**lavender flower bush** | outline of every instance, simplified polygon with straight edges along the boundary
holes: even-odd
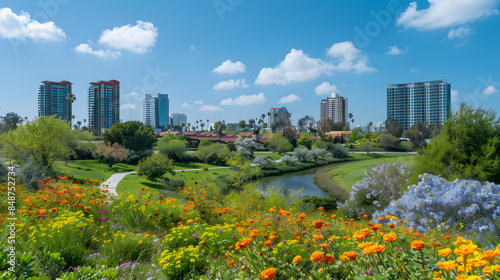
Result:
[[[412,227],[422,232],[426,232],[430,228],[444,229],[448,226],[460,225],[465,230],[477,232],[496,232],[500,215],[500,208],[498,207],[500,198],[500,185],[488,182],[483,183],[472,180],[460,180],[448,181],[438,176],[426,174],[418,176],[422,180],[416,185],[412,185],[406,190],[401,198],[392,200],[386,208],[380,211],[374,212],[374,217],[389,215],[408,221]]]

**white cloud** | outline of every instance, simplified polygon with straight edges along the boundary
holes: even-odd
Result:
[[[185,102],[184,101],[181,105],[182,108],[189,108],[189,109],[194,107],[190,104]]]
[[[76,52],[82,54],[90,54],[100,58],[105,58],[114,59],[120,57],[121,55],[120,51],[110,51],[109,49],[105,50],[93,50],[91,46],[87,44],[81,44],[74,48]]]
[[[125,110],[130,109],[136,109],[136,105],[134,104],[122,104],[121,109]]]
[[[448,34],[447,36],[449,40],[456,38],[458,38],[462,39],[470,34],[472,30],[468,27],[458,27],[460,28],[451,29]]]
[[[499,91],[493,86],[489,86],[485,88],[482,93],[484,95],[491,95],[496,93]]]
[[[204,102],[205,101],[199,100],[194,100],[193,103],[195,104],[202,105]]]
[[[327,54],[332,57],[336,59],[338,64],[335,66],[335,70],[340,71],[351,71],[353,70],[358,73],[369,72],[367,73],[373,72],[378,70],[368,65],[368,56],[362,53],[361,49],[357,49],[351,41],[346,41],[339,43],[335,43],[327,50]]]
[[[235,79],[231,79],[227,81],[222,81],[214,85],[213,89],[216,90],[228,90],[237,88],[241,87],[243,88],[247,88],[250,86],[246,83],[245,79],[241,79],[233,80]]]
[[[399,49],[399,47],[395,45],[394,46],[390,46],[386,54],[392,55],[396,55],[407,54],[408,47],[406,47],[403,49]]]
[[[338,87],[335,85],[328,82],[324,82],[314,88],[314,90],[316,93],[316,95],[330,94],[331,93],[336,92],[338,91]]]
[[[294,94],[290,94],[290,95],[282,97],[278,102],[278,104],[280,104],[293,103],[293,102],[301,100],[302,99],[298,96]]]
[[[223,110],[219,107],[214,105],[204,105],[202,106],[201,106],[199,110],[205,112],[211,112],[219,111]]]
[[[245,73],[246,69],[246,67],[241,61],[233,62],[229,59],[225,61],[220,65],[211,71],[220,74],[228,74]]]
[[[127,96],[140,96],[141,94],[137,92],[131,92],[127,94],[125,95]]]
[[[258,94],[254,95],[242,95],[234,99],[230,98],[222,100],[219,105],[226,105],[230,106],[234,105],[241,106],[245,106],[258,104],[262,104],[267,100],[262,92]]]
[[[255,82],[255,84],[263,85],[276,84],[286,85],[295,82],[306,82],[317,78],[323,74],[329,74],[335,67],[331,64],[320,59],[311,58],[301,50],[292,49],[286,56],[284,60],[279,63],[275,68],[262,68]]]
[[[112,49],[131,51],[138,54],[142,54],[150,50],[155,45],[158,34],[158,29],[150,22],[146,22],[138,20],[136,25],[132,26],[130,24],[119,27],[115,27],[111,30],[104,30],[98,42]]]
[[[459,98],[460,100],[458,93],[458,91],[453,89],[451,89],[451,101],[452,103],[456,103],[459,102]]]
[[[411,73],[420,72],[420,69],[416,68],[412,68],[410,71]]]
[[[411,2],[404,12],[398,17],[396,25],[402,25],[406,28],[416,28],[422,30],[429,30],[449,27],[472,22],[478,19],[486,17],[492,14],[496,14],[499,12],[496,8],[498,0],[428,0],[430,6],[426,9],[417,10],[417,2]]]
[[[190,48],[191,51],[195,51],[196,47],[196,45],[191,45]]]
[[[55,41],[65,41],[66,36],[62,29],[54,24],[54,22],[50,21],[43,24],[37,21],[31,19],[31,14],[22,11],[19,15],[12,12],[11,8],[0,8],[0,37],[11,39],[24,39],[28,38],[34,41],[44,41],[48,42]]]

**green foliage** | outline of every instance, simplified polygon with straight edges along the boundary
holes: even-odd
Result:
[[[286,138],[277,133],[267,140],[266,142],[268,145],[269,150],[273,151],[274,152],[278,152],[279,154],[291,151],[293,147]]]
[[[396,137],[390,134],[381,134],[380,137],[379,141],[380,145],[383,149],[391,151],[399,149],[398,148],[398,146],[400,142],[400,140]]]
[[[240,134],[242,131],[243,130],[235,130],[234,133],[236,135]]]
[[[275,164],[275,161],[273,160],[268,156],[259,156],[255,158],[252,163],[259,166],[263,167],[267,166],[271,166]]]
[[[158,143],[158,148],[160,153],[166,155],[171,159],[175,161],[183,161],[185,157],[187,149],[186,147],[188,143],[187,141],[178,139],[175,136],[171,137],[162,137]]]
[[[341,158],[348,157],[348,151],[342,144],[338,143],[335,143],[337,144],[331,146],[330,152],[331,152],[333,157],[336,158]]]
[[[199,144],[199,147],[203,146],[207,146],[213,144],[211,143],[215,143],[212,140],[207,138],[208,139],[202,139]]]
[[[21,179],[23,183],[27,186],[32,189],[37,189],[39,180],[53,175],[51,171],[47,168],[49,167],[39,165],[37,162],[29,161],[28,160],[21,168]]]
[[[154,154],[153,150],[136,151],[130,150],[127,157],[127,163],[130,164],[135,164],[139,163],[139,161]]]
[[[401,138],[401,137],[403,133],[404,129],[402,126],[398,126],[398,124],[396,120],[392,117],[389,117],[385,122],[385,127],[388,133],[397,138]]]
[[[227,147],[223,147],[223,146],[219,144],[213,143],[212,145],[200,147],[196,153],[197,157],[204,162],[208,164],[223,165],[225,164],[228,159],[232,156],[232,154]]]
[[[152,129],[141,125],[136,121],[130,121],[123,123],[117,123],[113,124],[109,130],[105,131],[103,135],[103,139],[105,142],[118,143],[122,145],[128,149],[136,151],[149,150],[153,148],[153,145],[156,141],[156,137]]]
[[[350,136],[349,137],[349,142],[354,142],[359,139],[356,138],[360,135],[358,134],[363,132],[364,131],[360,128],[354,128],[352,131]]]
[[[366,141],[362,141],[359,145],[361,150],[366,151],[368,155],[369,153],[369,152],[374,150],[374,146],[373,142],[369,140],[364,140]]]
[[[298,146],[294,151],[294,156],[301,162],[306,162],[314,159],[314,156],[311,151],[304,146]]]
[[[161,178],[167,172],[175,176],[175,172],[173,170],[173,160],[169,159],[165,154],[156,153],[149,157],[140,161],[137,167],[137,175],[142,176],[144,175],[147,176],[148,180],[155,182],[157,178]]]
[[[433,139],[427,146],[422,149],[416,159],[415,166],[415,174],[429,173],[442,176],[447,179],[451,180],[456,178],[465,179],[485,180],[493,182],[500,183],[500,120],[496,118],[496,114],[493,110],[475,109],[468,105],[462,103],[459,110],[451,115],[450,119],[445,123],[441,133],[438,137]],[[412,182],[417,182],[416,174],[412,179]]]
[[[112,167],[114,163],[118,161],[122,161],[126,160],[129,152],[129,150],[125,148],[121,145],[118,143],[113,143],[111,146],[111,143],[103,144],[105,143],[100,143],[96,145],[95,154],[96,157],[101,160],[105,159],[108,160],[108,164],[110,168]]]
[[[237,150],[237,148],[234,142],[228,142],[227,145],[226,145],[229,150],[229,151],[234,152],[238,151]]]
[[[313,197],[307,197],[303,198],[303,203],[307,205],[308,204],[312,205],[314,209],[316,209],[320,207],[323,207],[325,212],[331,211],[337,209],[337,200],[333,198],[329,198],[312,196]]]
[[[329,149],[334,145],[330,142],[322,139],[319,139],[315,141],[314,146],[319,147],[317,148]]]
[[[228,165],[230,166],[233,171],[230,175],[230,181],[232,185],[237,191],[241,191],[243,186],[243,182],[252,174],[257,174],[260,170],[260,168],[251,166],[251,163],[244,158],[241,154],[241,152],[239,152],[231,158],[227,160]]]
[[[300,137],[297,142],[297,146],[303,146],[310,150],[312,146],[313,143],[311,138],[307,137]]]
[[[322,148],[315,147],[311,149],[311,153],[313,156],[314,160],[316,160],[320,157],[324,157],[328,154],[327,150]]]
[[[76,138],[75,133],[65,121],[53,116],[48,117],[44,116],[32,122],[29,122],[15,130],[10,131],[1,135],[0,142],[3,147],[2,150],[4,156],[15,160],[20,163],[30,158],[32,161],[36,162],[40,165],[51,169],[54,162],[65,158],[72,149],[70,148],[76,146]]]

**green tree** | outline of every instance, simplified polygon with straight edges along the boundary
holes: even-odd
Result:
[[[69,125],[65,120],[59,119],[55,116],[43,116],[31,122],[28,122],[23,126],[3,134],[0,141],[3,147],[2,152],[4,156],[16,160],[20,165],[29,158],[41,166],[51,169],[54,162],[65,158],[72,147],[76,146],[76,134],[71,129]]]
[[[310,150],[312,146],[313,143],[311,138],[307,137],[300,137],[297,142],[297,146],[303,146]]]
[[[16,129],[17,129],[17,126],[22,118],[21,116],[16,113],[12,112],[10,112],[6,114],[6,115],[3,119],[4,123],[8,125],[9,126],[11,130]]]
[[[285,138],[279,134],[274,134],[271,138],[267,139],[268,147],[271,151],[280,153],[278,154],[280,155],[290,151],[294,148],[293,147],[286,138]]]
[[[137,175],[142,176],[147,176],[148,180],[157,183],[157,178],[161,178],[164,174],[168,172],[172,175],[175,175],[175,171],[173,169],[173,160],[169,159],[167,155],[156,153],[151,156],[144,159],[139,162],[137,168]],[[165,177],[165,181],[167,182],[169,178]]]
[[[117,162],[126,160],[129,152],[130,151],[123,146],[118,143],[112,143],[114,144],[109,143],[105,144],[106,143],[100,143],[96,145],[96,149],[95,151],[96,157],[103,158],[101,159],[106,159],[110,168]]]
[[[158,148],[160,153],[163,154],[167,155],[170,159],[172,159],[176,161],[183,161],[185,157],[187,149],[186,147],[188,142],[187,141],[174,138],[175,136],[173,137],[162,137],[158,143]]]
[[[230,175],[230,180],[232,185],[237,191],[241,191],[244,181],[252,174],[257,174],[260,170],[260,168],[251,166],[251,162],[246,160],[239,151],[238,153],[231,158],[227,162],[230,167],[231,167],[232,171]]]
[[[128,121],[124,123],[117,123],[113,124],[111,128],[103,133],[103,138],[104,142],[118,143],[128,149],[136,151],[139,151],[152,149],[153,145],[156,141],[156,137],[154,131],[150,128],[145,127],[140,125],[137,121]]]
[[[241,129],[244,129],[246,125],[246,121],[245,120],[241,120],[238,124]]]
[[[416,159],[415,164],[415,172],[412,181],[418,180],[417,176],[424,173],[429,173],[442,176],[446,179],[451,180],[456,178],[463,179],[468,179],[483,180],[500,183],[500,119],[496,119],[496,114],[493,110],[475,109],[468,105],[462,103],[458,111],[452,114],[449,119],[444,125],[441,134],[435,138],[431,140],[429,144],[421,150]]]
[[[399,138],[396,137],[390,134],[382,134],[380,135],[380,139],[379,141],[380,145],[383,149],[391,151],[391,150],[395,150],[397,149],[400,142]]]
[[[360,133],[361,133],[364,131],[360,128],[354,128],[352,131],[350,136],[349,137],[349,142],[355,142],[356,138],[359,134]]]
[[[210,139],[206,138],[207,139],[202,139],[199,144],[199,147],[203,146],[207,146],[212,144],[214,142]]]
[[[410,129],[404,132],[403,135],[405,138],[409,138],[411,143],[416,147],[421,147],[425,145],[426,143],[425,139],[428,139],[430,136],[430,129],[428,129],[427,125],[423,123],[414,123],[410,128]]]
[[[364,140],[366,141],[363,141],[360,145],[361,150],[366,151],[368,155],[369,153],[369,152],[373,150],[374,148],[373,142],[369,140]]]
[[[385,127],[388,132],[389,133],[394,136],[400,139],[403,133],[404,129],[402,126],[398,126],[398,124],[396,120],[392,117],[388,117],[386,121],[385,122]]]
[[[231,125],[227,125],[226,130],[228,132],[232,132],[233,130],[232,126]]]

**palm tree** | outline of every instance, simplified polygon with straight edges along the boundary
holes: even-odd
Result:
[[[76,96],[74,95],[70,92],[66,97],[66,102],[67,100],[70,106],[70,110],[69,113],[71,114],[72,112],[71,107],[73,102],[76,101]],[[72,121],[70,118],[69,122],[71,123]],[[73,118],[74,120],[74,115]]]
[[[185,126],[185,123],[182,123],[181,126],[181,131],[182,133]]]
[[[82,124],[82,122],[81,121],[77,121],[78,128],[79,130]]]
[[[190,130],[191,126],[191,123],[187,123],[187,130]]]
[[[271,122],[270,118],[271,116],[271,112],[270,111],[267,113],[268,117],[268,124],[272,123]]]
[[[353,114],[351,113],[350,114],[349,112],[348,117],[350,120],[353,118]],[[349,122],[350,122],[350,121],[349,120]],[[352,128],[351,129],[352,131]]]

